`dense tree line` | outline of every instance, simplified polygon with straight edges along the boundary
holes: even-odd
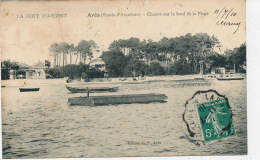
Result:
[[[101,58],[105,63],[107,75],[110,77],[120,77],[156,75],[170,75],[174,74],[178,75],[189,74],[206,73],[210,73],[214,67],[224,67],[229,70],[235,69],[235,71],[239,71],[246,66],[246,45],[245,43],[236,48],[227,50],[220,54],[215,51],[221,52],[221,46],[217,37],[209,35],[205,33],[200,33],[193,35],[189,33],[187,35],[171,38],[164,37],[158,41],[148,40],[141,40],[137,38],[121,39],[113,41],[110,45],[108,50],[102,53]],[[76,45],[65,42],[51,44],[49,50],[53,58],[53,68],[49,68],[51,63],[46,63],[48,67],[46,71],[49,77],[56,78],[69,77],[73,79],[82,78],[100,78],[104,77],[104,71],[100,71],[98,67],[90,67],[90,63],[93,56],[93,51],[98,51],[98,47],[93,40],[82,40]],[[18,71],[19,67],[6,61],[2,63],[2,80],[9,76],[9,71],[13,69]],[[89,63],[87,64],[87,59]]]
[[[88,65],[81,63],[79,64],[69,64],[64,67],[65,68],[59,67],[50,68],[46,70],[47,76],[47,78],[60,78],[67,77],[70,79],[79,79],[84,78],[82,79],[100,78],[104,78],[104,71],[100,71],[99,69],[95,67],[91,67]]]
[[[232,50],[228,50],[221,54],[220,54],[215,51],[220,51],[221,46],[217,37],[209,35],[205,33],[198,33],[194,35],[188,33],[187,35],[171,38],[164,37],[158,41],[148,40],[142,40],[132,37],[128,39],[121,39],[113,41],[110,45],[108,51],[103,52],[101,56],[102,60],[105,62],[107,74],[111,77],[123,77],[134,76],[175,74],[180,75],[187,74],[210,73],[213,67],[224,67],[230,70],[235,66],[237,71],[242,65],[245,65],[246,57],[246,46],[244,43],[238,48]],[[65,42],[52,44],[49,49],[52,53],[54,60],[54,65],[57,68],[62,67],[63,72],[56,75],[74,77],[82,77],[91,73],[88,73],[89,67],[82,70],[79,64],[86,65],[87,56],[91,60],[94,49],[98,48],[93,40],[85,41],[87,40],[81,40],[77,46]],[[75,61],[72,61],[72,56],[76,56]],[[73,75],[69,74],[70,70]],[[70,58],[66,58],[68,54]],[[70,69],[72,66],[74,70]],[[98,75],[91,75],[95,77]]]
[[[98,47],[94,41],[92,40],[86,41],[88,40],[81,40],[77,45],[66,43],[68,42],[55,43],[51,44],[49,48],[49,50],[52,54],[53,58],[53,68],[49,68],[46,72],[49,76],[51,78],[57,78],[68,77],[72,79],[85,78],[103,77],[104,73],[96,68],[90,68],[89,65],[90,62],[93,57],[93,53],[94,51],[98,51]],[[86,63],[87,61],[88,59],[88,64]]]
[[[101,57],[105,62],[107,71],[111,77],[116,77],[140,75],[153,75],[176,74],[196,74],[200,72],[203,73],[210,73],[213,67],[224,67],[230,70],[234,67],[230,64],[235,64],[236,71],[244,65],[246,61],[246,46],[244,43],[239,47],[232,50],[228,50],[221,54],[217,53],[216,50],[220,51],[221,46],[217,37],[209,35],[205,33],[199,33],[194,35],[188,34],[179,37],[171,38],[165,37],[158,41],[146,40],[141,41],[137,38],[121,39],[113,41],[109,47],[109,51],[103,53]]]

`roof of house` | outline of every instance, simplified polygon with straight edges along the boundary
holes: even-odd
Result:
[[[152,60],[150,63],[159,63],[162,67],[166,67],[169,66],[175,62],[170,61],[166,62],[167,61]],[[149,63],[148,61],[145,61],[144,64],[149,65]]]
[[[22,69],[32,69],[33,67],[25,63],[19,63],[19,68]]]
[[[98,59],[94,59],[91,63],[91,65],[94,65],[92,66],[97,65],[102,65],[106,63],[100,58],[96,58]]]
[[[45,68],[47,67],[43,64],[45,63],[42,63],[39,59],[38,63],[33,67],[36,68]]]

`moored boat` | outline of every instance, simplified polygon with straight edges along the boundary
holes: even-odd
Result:
[[[109,92],[117,92],[119,89],[119,87],[71,87],[66,85],[66,88],[73,93],[94,93]]]
[[[20,92],[35,92],[40,90],[40,88],[33,88],[25,87],[21,87],[23,88],[19,88]]]
[[[203,77],[195,77],[194,80],[205,80],[205,78]]]
[[[165,94],[157,94],[151,93],[153,94],[138,94],[120,95],[113,95],[101,96],[83,97],[77,97],[69,98],[68,100],[68,104],[71,105],[89,106],[93,106],[110,105],[123,104],[142,103],[163,102],[168,98]]]
[[[225,75],[221,75],[221,77],[216,78],[221,81],[232,80],[241,80],[245,79],[243,76],[239,75],[232,74],[229,74]]]
[[[243,77],[220,77],[222,78],[217,78],[217,79],[222,81],[227,80],[243,80],[245,78]]]
[[[196,75],[195,77],[194,75],[194,80],[203,80],[206,79],[202,76],[204,75]]]

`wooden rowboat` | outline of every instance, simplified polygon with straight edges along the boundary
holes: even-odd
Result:
[[[142,103],[163,102],[168,98],[165,94],[164,94],[131,94],[127,95],[113,95],[101,96],[83,97],[78,97],[68,98],[68,104],[71,105],[89,106],[93,106],[110,105],[123,104]]]
[[[119,87],[70,87],[66,85],[66,88],[73,93],[94,93],[109,92],[117,92],[119,89]]]
[[[27,88],[19,88],[20,92],[35,92],[40,90],[40,88],[29,88],[25,87]]]
[[[201,77],[195,77],[194,80],[205,80],[205,78]]]

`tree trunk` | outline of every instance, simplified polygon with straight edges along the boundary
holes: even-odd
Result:
[[[197,72],[197,65],[198,67],[196,60],[194,63],[194,73]]]
[[[80,63],[82,63],[82,54],[80,52]]]
[[[59,65],[58,61],[59,63],[59,55],[56,55],[56,65],[57,67]]]
[[[54,55],[54,63],[53,61],[54,68],[57,64],[57,57],[58,56]]]
[[[59,66],[61,66],[61,61],[62,57],[61,59],[62,54],[60,52],[60,56],[59,60],[60,58],[59,62]]]
[[[57,53],[56,58],[56,66],[58,66],[59,55]]]
[[[70,65],[72,62],[72,53],[70,51]]]
[[[235,64],[234,62],[234,72],[233,70],[234,74],[236,73]]]
[[[66,52],[65,55],[65,67],[67,64],[67,56],[68,52]]]
[[[62,56],[63,54],[63,60],[62,65],[64,68],[65,62],[65,53],[63,52]]]
[[[78,58],[78,54],[77,52],[76,60],[75,61],[75,65],[77,62]]]
[[[56,65],[56,55],[53,55],[54,59],[53,64],[55,68]]]
[[[60,62],[60,55],[58,53],[57,58],[57,66],[59,66]]]
[[[65,54],[67,53],[63,52],[63,57],[62,68],[62,72],[64,72],[65,60]]]

